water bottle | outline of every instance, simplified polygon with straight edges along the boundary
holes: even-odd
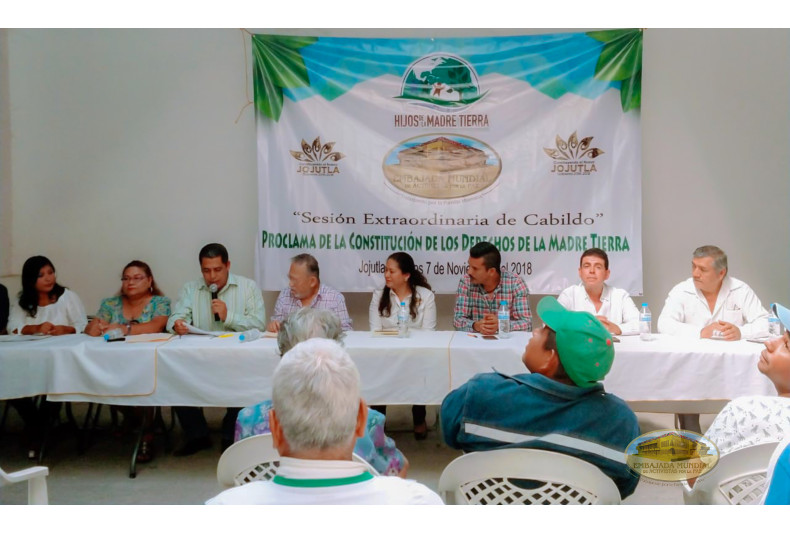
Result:
[[[122,339],[124,338],[124,334],[123,330],[119,328],[115,328],[106,332],[104,335],[104,339],[109,342],[115,340]]]
[[[242,332],[239,336],[239,342],[248,342],[256,340],[261,337],[261,332],[257,329],[252,329]]]
[[[640,315],[640,324],[639,328],[640,334],[640,339],[644,341],[652,340],[652,315],[646,302],[642,304]]]
[[[507,304],[506,300],[501,300],[497,315],[498,317],[498,329],[500,338],[510,338],[510,313]]]
[[[773,314],[770,314],[768,319],[769,325],[769,336],[773,337],[777,337],[781,336],[781,331],[780,322],[777,316]]]
[[[403,338],[408,336],[408,314],[405,302],[401,302],[400,307],[398,313],[398,336]]]

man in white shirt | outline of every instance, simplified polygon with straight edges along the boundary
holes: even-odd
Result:
[[[606,282],[610,276],[608,255],[600,248],[591,248],[583,252],[580,260],[579,275],[581,283],[569,287],[562,291],[557,299],[565,308],[574,311],[584,311],[593,314],[604,326],[611,333],[615,335],[633,335],[639,333],[639,312],[631,298],[625,290],[609,286]]]
[[[271,481],[257,481],[226,490],[206,503],[211,504],[267,504],[272,505],[295,504],[304,505],[327,504],[442,504],[441,498],[434,492],[415,481],[388,476],[374,476],[368,472],[365,465],[352,461],[352,454],[356,439],[365,433],[368,409],[360,396],[360,380],[358,371],[347,352],[336,341],[314,338],[298,344],[284,355],[274,373],[272,381],[272,409],[270,413],[270,427],[274,445],[281,457],[277,474]]]
[[[727,256],[719,247],[707,245],[699,247],[694,251],[692,261],[692,277],[678,284],[670,291],[658,320],[658,332],[672,335],[693,338],[710,338],[729,341],[768,335],[768,313],[754,292],[747,284],[728,275]]]

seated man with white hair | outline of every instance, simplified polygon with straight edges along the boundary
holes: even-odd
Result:
[[[384,475],[397,475],[406,478],[409,462],[396,446],[394,440],[385,434],[385,415],[373,409],[368,409],[365,435],[356,440],[354,452],[372,466],[375,470]],[[303,307],[287,316],[279,328],[277,339],[280,355],[284,354],[300,342],[313,338],[324,338],[334,340],[342,344],[343,331],[340,318],[330,310]],[[237,416],[235,435],[236,441],[256,435],[270,433],[270,419],[269,415],[272,404],[271,400],[266,400],[257,404],[243,408]]]
[[[442,504],[441,498],[436,493],[415,481],[395,477],[371,475],[363,464],[351,461],[356,438],[364,434],[368,409],[361,397],[359,372],[345,349],[333,340],[315,338],[299,343],[284,355],[273,375],[273,408],[270,415],[273,442],[281,457],[278,473],[271,481],[256,481],[224,491],[206,503],[211,504],[269,504],[273,505],[296,504]]]

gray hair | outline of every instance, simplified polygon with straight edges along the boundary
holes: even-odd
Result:
[[[274,372],[272,388],[272,402],[286,441],[292,452],[301,452],[309,450],[325,450],[351,444],[355,438],[355,431],[360,403],[360,377],[357,368],[344,348],[336,342],[328,339],[311,339],[298,344],[286,353]]]
[[[342,339],[345,335],[340,319],[330,310],[302,307],[285,318],[279,329],[277,339],[280,354],[284,354],[297,344],[311,338],[324,338],[336,341],[342,344]]]
[[[728,270],[727,254],[717,246],[709,245],[704,246],[701,246],[696,249],[693,254],[693,258],[697,258],[711,257],[713,260],[713,266],[716,272],[720,272],[722,270]]]
[[[307,271],[309,275],[314,276],[320,281],[320,273],[318,261],[311,255],[306,253],[302,253],[295,256],[291,258],[291,264],[301,264],[305,266]]]

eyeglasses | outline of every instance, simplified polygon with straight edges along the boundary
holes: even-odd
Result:
[[[125,283],[128,282],[132,282],[132,281],[136,283],[142,282],[143,280],[147,279],[146,276],[136,276],[132,277],[124,276],[120,280]]]

